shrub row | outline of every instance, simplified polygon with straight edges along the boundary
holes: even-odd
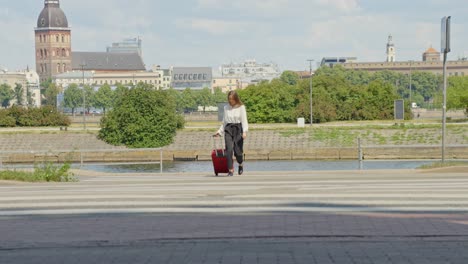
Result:
[[[69,126],[71,122],[69,118],[63,114],[57,111],[54,107],[50,106],[44,106],[40,108],[29,108],[29,109],[18,106],[13,106],[13,107],[5,109],[0,110],[0,127],[11,127],[22,126],[26,127],[39,126]]]

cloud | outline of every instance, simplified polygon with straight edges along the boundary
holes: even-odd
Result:
[[[240,22],[232,21],[234,22],[212,19],[199,19],[195,18],[193,19],[180,19],[176,21],[176,25],[180,28],[188,29],[192,29],[208,33],[214,35],[218,35],[235,34],[242,33],[246,32],[246,31],[249,26],[249,22]]]
[[[347,12],[351,12],[359,10],[360,8],[359,2],[356,0],[316,0],[316,2],[320,5],[324,7],[328,7],[334,9],[336,9]]]

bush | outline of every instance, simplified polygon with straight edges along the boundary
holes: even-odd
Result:
[[[14,117],[8,116],[8,114],[6,110],[0,110],[0,127],[15,127],[16,125],[16,121]]]
[[[5,180],[10,180],[32,182],[70,182],[77,181],[73,174],[69,170],[71,167],[70,163],[66,163],[62,165],[56,165],[50,162],[40,164],[36,164],[33,172],[10,170],[0,171],[0,179]]]
[[[101,119],[101,129],[99,133],[99,138],[113,145],[124,145],[128,147],[139,148],[144,148],[161,147],[172,143],[175,136],[177,128],[183,128],[183,117],[176,114],[176,106],[175,99],[169,92],[155,90],[144,84],[140,84],[126,91],[124,95],[118,99],[113,109],[109,112],[107,116]]]
[[[14,106],[7,109],[0,110],[0,127],[6,127],[23,126],[27,127],[34,126],[69,126],[71,123],[70,118],[57,111],[54,107],[50,106],[46,106],[39,108],[34,108],[26,109],[19,106]]]

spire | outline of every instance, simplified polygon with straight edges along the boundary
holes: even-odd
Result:
[[[386,49],[387,57],[386,61],[389,62],[395,62],[395,47],[393,42],[393,38],[391,34],[388,37],[387,47]]]
[[[388,46],[393,45],[393,38],[391,34],[388,36],[388,44],[386,45],[390,45]]]

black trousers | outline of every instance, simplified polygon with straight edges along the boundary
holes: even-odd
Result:
[[[242,165],[243,159],[243,140],[242,135],[243,131],[242,128],[242,124],[238,123],[239,124],[228,123],[225,127],[225,135],[226,155],[229,169],[233,169],[233,153],[238,163]]]

